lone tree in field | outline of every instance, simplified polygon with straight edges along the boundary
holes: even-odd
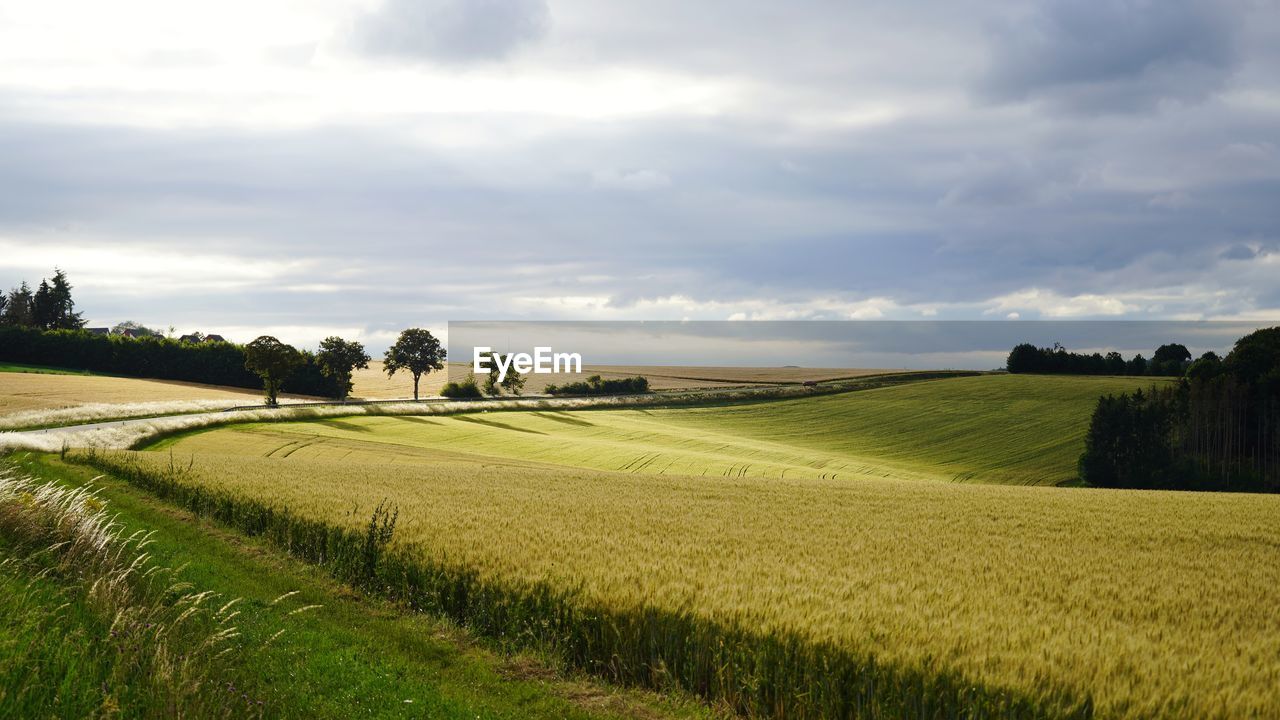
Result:
[[[419,384],[421,376],[435,370],[443,370],[446,352],[438,340],[427,330],[420,328],[411,328],[402,331],[396,343],[385,352],[384,369],[390,378],[398,371],[405,370],[412,374],[414,382],[414,399],[419,400]]]
[[[263,378],[266,393],[267,405],[273,407],[278,406],[278,394],[282,384],[304,361],[302,354],[294,348],[271,336],[260,336],[244,347],[246,359],[245,368]]]
[[[348,341],[336,336],[331,336],[321,342],[315,359],[324,375],[333,379],[338,393],[338,399],[346,400],[352,389],[352,377],[354,369],[367,369],[371,359],[359,341]]]

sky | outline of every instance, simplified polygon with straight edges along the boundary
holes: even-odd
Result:
[[[347,0],[89,1],[0,2],[0,288],[66,271],[92,326],[135,320],[154,327],[219,333],[242,342],[266,332],[306,348],[335,333],[382,349],[407,325],[443,330],[450,320],[1154,319],[1280,321],[1280,0],[828,1]]]

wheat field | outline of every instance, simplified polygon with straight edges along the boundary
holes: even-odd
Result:
[[[790,717],[901,713],[1128,718],[1270,717],[1280,710],[1280,497],[1018,486],[1072,478],[1089,412],[1098,395],[1146,385],[1149,378],[986,376],[923,382],[838,395],[702,407],[493,412],[431,417],[356,417],[220,428],[163,441],[152,451],[117,453],[96,461],[129,476],[161,478],[192,488],[184,498],[234,512],[257,533],[272,517],[292,549],[307,545],[311,522],[357,532],[383,500],[400,511],[394,543],[404,576],[387,575],[388,588],[431,580],[436,604],[502,637],[552,632],[555,644],[591,669],[660,687],[672,683],[722,700],[744,712]]]
[[[921,382],[859,392],[774,402],[679,408],[646,408],[568,412],[541,411],[471,414],[429,418],[355,417],[309,422],[244,425],[178,439],[172,447],[183,453],[226,453],[307,459],[361,459],[377,463],[430,461],[473,453],[498,461],[536,462],[621,472],[799,479],[886,477],[1028,484],[1056,484],[1072,480],[1090,413],[1099,394],[1131,390],[1149,384],[1151,379],[1006,376],[981,376]]]
[[[770,646],[757,638],[796,637],[805,645],[874,659],[876,667],[952,677],[1030,701],[1039,715],[1071,714],[1089,706],[1101,717],[1273,717],[1280,713],[1280,574],[1280,497],[949,484],[868,478],[857,481],[635,475],[458,458],[380,464],[368,460],[267,458],[205,452],[189,456],[176,451],[114,454],[108,463],[136,463],[153,475],[181,467],[184,482],[355,531],[384,498],[400,510],[395,546],[430,565],[476,574],[481,586],[549,588],[586,607],[604,608],[613,614],[656,613],[671,628],[629,650],[649,662],[674,663],[706,634],[688,627],[745,628],[757,653]],[[769,682],[813,682],[802,666]],[[804,664],[805,652],[792,649],[769,663]],[[826,711],[796,703],[795,716],[819,717]],[[792,700],[820,687],[785,687]]]

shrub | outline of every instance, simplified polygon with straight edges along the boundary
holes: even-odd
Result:
[[[604,380],[598,375],[593,375],[584,382],[580,381],[561,385],[548,385],[545,389],[548,394],[556,396],[634,394],[649,392],[649,383],[646,377],[640,376],[629,378]]]
[[[461,382],[449,382],[444,385],[440,393],[443,397],[457,399],[478,399],[482,397],[482,394],[474,376],[470,376]]]

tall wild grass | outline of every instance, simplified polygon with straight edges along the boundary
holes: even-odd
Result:
[[[85,717],[258,717],[267,709],[259,689],[245,689],[226,679],[226,670],[247,656],[237,637],[238,603],[184,583],[174,570],[154,564],[148,550],[152,535],[140,531],[128,533],[109,515],[106,505],[91,491],[26,478],[11,469],[0,468],[0,628],[0,718]]]

